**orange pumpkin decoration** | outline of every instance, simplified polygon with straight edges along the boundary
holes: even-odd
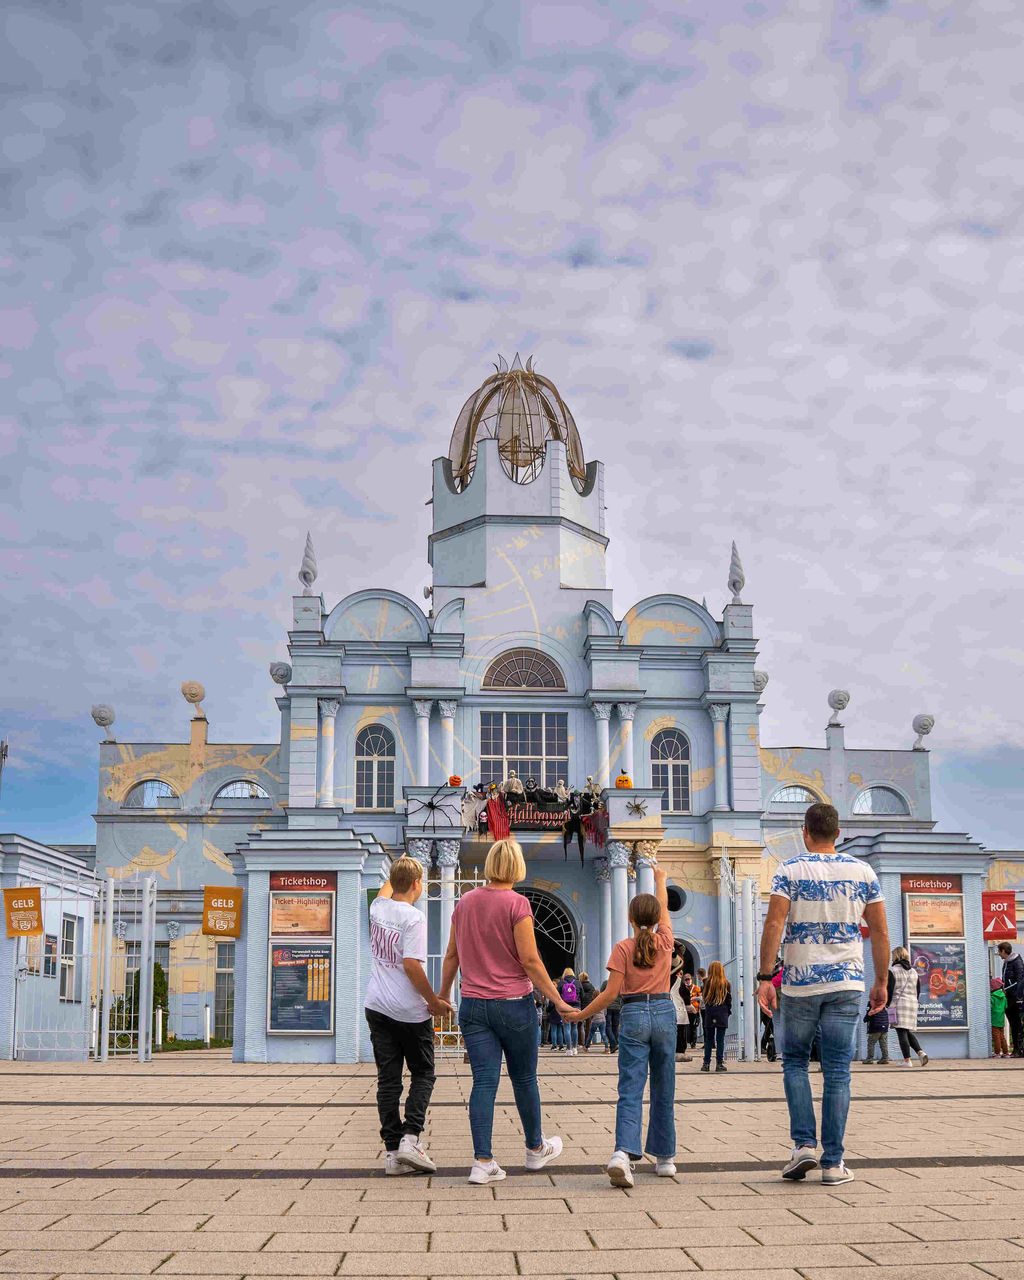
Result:
[[[460,775],[449,775],[448,785],[455,787],[462,786],[462,779]]]
[[[616,779],[615,785],[617,789],[633,789],[633,784],[631,777],[627,774],[625,770],[622,770]]]

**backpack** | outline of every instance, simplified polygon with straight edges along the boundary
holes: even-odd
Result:
[[[578,1003],[578,992],[576,983],[574,979],[566,979],[561,986],[561,994],[563,1001],[567,1004],[572,1005]]]

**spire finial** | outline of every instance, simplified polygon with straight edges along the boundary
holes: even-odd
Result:
[[[732,594],[732,604],[741,604],[740,594],[745,586],[745,577],[735,541],[732,541],[731,556],[728,581],[728,587]]]
[[[318,570],[316,558],[310,533],[308,531],[298,578],[303,587],[302,595],[307,596],[312,594],[312,587],[318,576]]]

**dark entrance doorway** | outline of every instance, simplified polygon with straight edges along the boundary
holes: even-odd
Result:
[[[539,953],[549,975],[556,980],[568,966],[575,970],[577,943],[576,931],[571,917],[557,897],[545,890],[534,888],[525,888],[518,891],[530,901],[534,915],[535,934]]]
[[[683,941],[684,950],[684,971],[696,977],[698,966],[697,956],[693,949],[687,944]],[[676,941],[682,942],[683,940],[680,939]]]

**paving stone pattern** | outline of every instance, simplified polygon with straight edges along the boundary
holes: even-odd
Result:
[[[728,1075],[697,1075],[697,1062],[678,1066],[679,1175],[656,1180],[651,1166],[639,1167],[633,1191],[614,1191],[600,1170],[610,1151],[614,1125],[615,1063],[603,1054],[541,1062],[546,1131],[564,1137],[564,1159],[538,1174],[525,1174],[517,1118],[504,1081],[495,1122],[495,1153],[510,1177],[490,1188],[469,1187],[468,1070],[459,1059],[442,1061],[426,1139],[440,1173],[384,1179],[370,1067],[234,1066],[224,1053],[165,1055],[149,1066],[0,1063],[0,1277],[277,1277],[559,1277],[699,1276],[724,1280],[845,1280],[857,1276],[912,1280],[1024,1280],[1024,1077],[1015,1063],[931,1063],[925,1070],[855,1066],[848,1157],[858,1181],[828,1191],[814,1173],[802,1184],[784,1183],[777,1173],[789,1150],[779,1068],[735,1065]]]

